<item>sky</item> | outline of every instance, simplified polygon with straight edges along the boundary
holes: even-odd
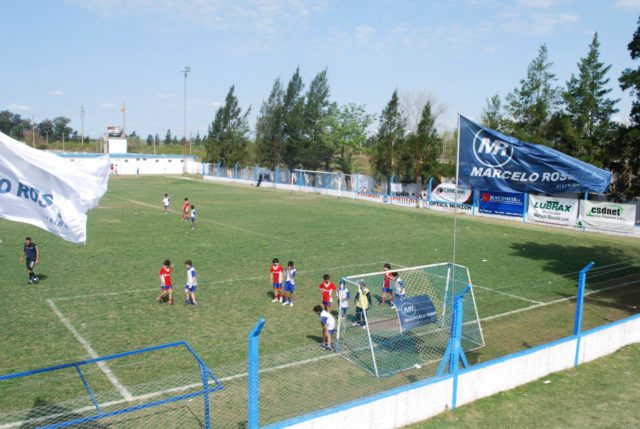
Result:
[[[340,104],[357,103],[378,116],[396,88],[405,99],[431,99],[438,107],[440,129],[454,129],[458,113],[478,119],[489,97],[497,93],[503,97],[518,85],[541,45],[546,43],[559,86],[577,72],[577,63],[585,54],[596,31],[601,44],[601,61],[612,66],[609,75],[612,98],[620,99],[615,119],[627,123],[632,97],[619,89],[618,78],[623,69],[636,66],[627,49],[640,17],[640,0],[305,0],[1,0],[0,5],[0,36],[4,42],[0,76],[0,110],[9,110],[36,121],[63,115],[71,119],[71,127],[80,131],[83,105],[85,134],[94,138],[102,135],[109,125],[123,126],[121,106],[125,105],[126,129],[144,137],[158,133],[162,139],[168,129],[180,137],[184,134],[184,67],[191,67],[187,79],[187,136],[204,135],[232,84],[243,109],[251,108],[251,127],[276,78],[288,81],[298,66],[307,86],[318,72],[327,68],[332,100]]]

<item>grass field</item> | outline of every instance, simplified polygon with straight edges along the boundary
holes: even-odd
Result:
[[[565,429],[600,428],[627,428],[638,427],[640,419],[636,410],[637,399],[640,394],[640,382],[637,377],[640,372],[640,345],[635,344],[622,349],[611,355],[583,365],[577,368],[553,374],[541,379],[509,391],[500,393],[448,412],[424,422],[409,426],[406,429],[507,428],[561,428]]]
[[[321,299],[316,286],[326,272],[337,282],[340,276],[379,271],[385,261],[396,267],[451,261],[453,218],[449,215],[297,193],[215,184],[179,177],[116,177],[98,207],[89,213],[88,243],[84,246],[70,244],[27,225],[0,221],[0,255],[5,266],[1,282],[6,298],[0,302],[0,320],[5,330],[0,338],[0,375],[105,354],[185,339],[201,356],[226,387],[213,398],[216,427],[239,427],[246,419],[246,334],[261,316],[267,320],[261,342],[262,396],[261,423],[269,423],[434,375],[432,365],[379,380],[350,363],[321,350],[318,318],[310,310]],[[591,260],[597,262],[590,277],[584,327],[592,327],[636,313],[640,300],[640,246],[637,240],[583,233],[496,220],[458,216],[456,262],[469,267],[487,346],[467,356],[475,363],[571,334],[578,271]],[[114,376],[134,397],[198,381],[191,360],[176,351],[140,359],[128,359],[108,365]],[[33,383],[42,389],[17,383],[0,383],[0,425],[11,420],[12,412],[83,395],[84,389],[74,373],[60,375],[65,382]],[[272,303],[268,271],[272,257],[295,261],[299,274],[294,308]],[[43,280],[37,286],[27,285],[24,266],[18,263],[24,237],[31,235],[43,254],[37,270]],[[174,306],[156,304],[159,268],[167,257],[175,264],[174,286],[178,298]],[[199,275],[198,307],[182,306],[183,260],[192,259]],[[88,376],[91,385],[108,399],[123,397],[101,369],[93,367]],[[198,210],[198,227],[194,232],[179,217],[180,202],[187,195]],[[174,212],[163,216],[160,200],[165,192],[172,196]],[[375,299],[381,291],[371,288]],[[286,408],[278,404],[286,396]]]

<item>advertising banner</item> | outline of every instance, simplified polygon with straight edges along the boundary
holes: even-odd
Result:
[[[479,125],[460,115],[459,184],[465,187],[496,190],[507,192],[531,192],[549,194],[590,191],[601,194],[608,188],[611,178],[611,173],[557,151],[547,146],[532,144]]]
[[[479,212],[489,214],[516,217],[522,217],[524,213],[525,202],[524,193],[515,193],[495,191],[479,191]]]
[[[611,231],[629,233],[634,233],[636,214],[636,206],[633,204],[624,204],[609,202],[600,202],[585,200],[580,200],[580,222],[584,227],[599,230]]]
[[[529,195],[529,203],[527,215],[527,220],[542,223],[553,224],[565,226],[576,226],[578,217],[578,200],[576,199],[540,196],[534,195]]]
[[[437,312],[429,296],[425,295],[421,295],[402,299],[396,299],[395,304],[400,323],[401,332],[407,331],[429,323],[433,323],[437,321]]]
[[[472,191],[469,189],[465,189],[457,188],[457,198],[456,196],[456,191],[455,184],[451,183],[441,183],[431,192],[431,199],[429,207],[436,210],[447,211],[453,211],[456,206],[457,206],[457,211],[468,214],[472,214]],[[454,202],[457,200],[457,204]]]

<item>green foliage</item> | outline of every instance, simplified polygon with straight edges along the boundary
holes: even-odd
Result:
[[[207,162],[221,162],[227,166],[232,166],[237,163],[241,166],[246,166],[250,163],[249,156],[249,151],[250,141],[248,136],[249,132],[248,120],[247,118],[250,112],[250,108],[243,114],[237,98],[234,93],[235,87],[231,86],[225,99],[225,105],[219,108],[216,113],[215,118],[209,129],[206,144]]]
[[[146,143],[149,146],[153,146],[154,142],[154,137],[150,134],[147,136]]]
[[[373,120],[372,115],[367,114],[364,106],[351,103],[341,107],[333,105],[329,113],[323,120],[323,126],[325,130],[322,137],[322,145],[328,153],[333,154],[332,160],[337,169],[347,174],[351,174],[354,170],[354,161],[356,156],[360,154],[367,140],[366,130]]]
[[[16,139],[23,139],[25,131],[31,130],[31,123],[28,119],[24,119],[18,114],[14,114],[7,110],[3,110],[5,111],[0,111],[0,131]]]
[[[256,124],[256,159],[258,164],[271,167],[275,170],[283,158],[283,101],[284,93],[280,79],[278,77],[273,84],[271,92],[267,100],[263,102]]]
[[[620,85],[623,90],[630,90],[631,94],[636,97],[632,106],[630,118],[635,126],[640,125],[640,66],[634,69],[630,68],[625,69],[619,79]],[[638,26],[630,42],[627,47],[633,60],[638,60],[640,57],[640,17],[637,24]]]
[[[282,139],[283,143],[282,162],[290,169],[302,167],[302,150],[304,143],[304,130],[305,122],[304,118],[305,104],[305,99],[303,93],[304,85],[298,67],[289,82],[283,100],[283,130]]]
[[[325,69],[317,74],[312,81],[306,94],[303,115],[303,126],[302,135],[304,136],[299,150],[301,155],[301,161],[305,168],[312,169],[317,169],[321,168],[327,170],[331,168],[334,155],[334,151],[329,147],[325,145],[325,136],[327,132],[326,125],[326,119],[333,106],[329,99],[330,95],[330,90],[327,78],[327,70]]]
[[[396,145],[400,147],[405,136],[405,122],[399,109],[399,103],[397,91],[396,89],[392,95],[391,99],[383,110],[380,119],[380,123],[377,134],[375,138],[375,142],[370,151],[370,162],[374,175],[389,182],[392,175],[396,173],[397,169],[394,163],[398,155]]]
[[[537,57],[529,64],[526,78],[520,81],[520,86],[514,89],[506,98],[507,104],[506,109],[510,116],[507,124],[510,132],[522,140],[542,144],[546,142],[546,130],[552,114],[557,111],[561,101],[561,94],[559,89],[553,86],[556,77],[551,71],[552,64],[548,59],[548,53],[546,45],[542,45],[539,49]]]
[[[170,129],[168,129],[165,136],[164,143],[166,145],[172,144],[173,139],[172,134]]]
[[[613,137],[615,128],[611,118],[619,110],[614,107],[619,100],[608,99],[607,95],[611,92],[611,88],[606,88],[610,80],[606,76],[612,65],[605,66],[600,60],[598,35],[595,33],[587,55],[578,62],[579,73],[577,77],[572,74],[563,93],[563,97],[567,114],[575,131],[575,135],[579,140],[577,150],[570,153],[582,160],[599,166],[603,166],[603,149]]]
[[[486,100],[486,105],[483,110],[481,115],[480,122],[485,126],[494,130],[501,131],[503,127],[505,120],[500,95],[496,94]]]

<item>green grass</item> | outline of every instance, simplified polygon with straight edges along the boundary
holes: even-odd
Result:
[[[73,245],[28,225],[0,221],[0,257],[5,263],[1,282],[6,296],[0,303],[0,320],[4,329],[0,341],[0,375],[88,357],[87,352],[51,309],[54,304],[100,356],[176,340],[187,340],[220,378],[228,378],[246,371],[246,334],[261,316],[267,320],[261,341],[262,369],[303,361],[307,363],[270,371],[260,379],[264,395],[261,423],[271,422],[367,395],[433,375],[433,365],[377,380],[365,371],[340,358],[329,357],[318,347],[319,323],[311,309],[321,298],[316,286],[326,272],[336,281],[342,276],[381,270],[383,262],[408,266],[451,261],[453,217],[431,211],[390,207],[344,199],[237,186],[225,186],[177,177],[112,177],[107,194],[89,216],[87,245]],[[460,215],[458,219],[456,262],[469,267],[481,319],[543,303],[549,304],[482,322],[487,346],[468,355],[475,363],[571,334],[577,273],[590,260],[597,262],[588,285],[591,290],[640,280],[638,240],[597,235]],[[148,385],[172,387],[194,375],[187,355],[175,354],[112,363],[109,367],[125,386]],[[84,389],[73,373],[43,394],[18,384],[0,384],[0,414],[81,395]],[[636,313],[640,295],[632,284],[588,297],[584,327],[595,326]],[[295,308],[272,304],[268,271],[272,257],[294,261],[299,271]],[[236,426],[244,420],[245,378],[236,377],[224,382],[225,390],[214,397],[219,427]],[[30,234],[43,254],[37,271],[44,278],[38,286],[27,286],[24,266],[18,263],[23,238]],[[177,306],[156,305],[159,268],[167,257],[176,265],[174,280]],[[192,259],[199,275],[198,308],[182,307],[183,260]],[[193,232],[179,217],[180,201],[187,195],[198,210],[198,228]],[[92,372],[92,384],[117,398],[101,371]],[[174,213],[163,215],[160,201],[165,191],[172,196]],[[287,407],[277,406],[283,395],[289,398]],[[320,400],[322,389],[329,389],[333,394]],[[374,286],[371,293],[377,297],[380,291]]]
[[[629,428],[638,426],[637,399],[640,394],[640,382],[638,376],[640,372],[640,345],[631,345],[613,354],[573,369],[553,374],[523,386],[485,398],[461,407],[454,411],[449,411],[422,423],[415,424],[407,427],[412,429],[467,428],[577,428]]]

